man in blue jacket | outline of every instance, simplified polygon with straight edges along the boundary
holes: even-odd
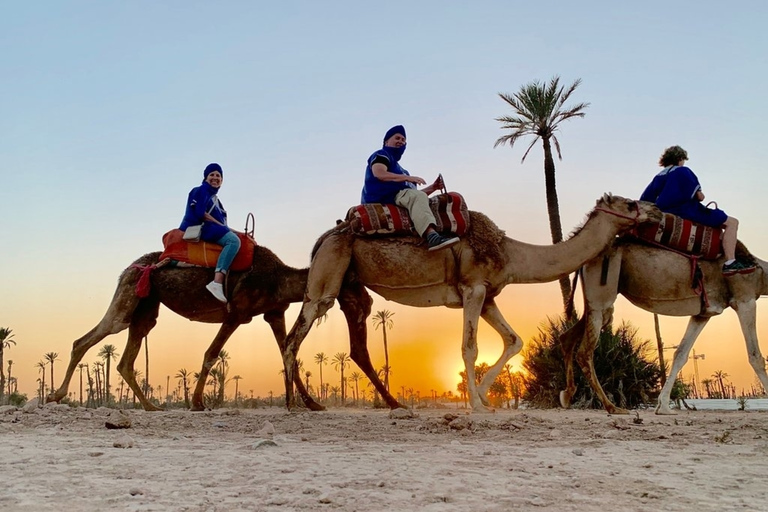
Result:
[[[697,177],[692,170],[684,165],[688,158],[687,152],[679,146],[673,146],[666,149],[659,160],[659,165],[664,168],[654,178],[642,194],[641,200],[653,202],[663,211],[697,223],[716,228],[723,228],[722,248],[726,259],[723,268],[723,274],[727,276],[739,273],[751,273],[757,268],[752,264],[736,260],[735,251],[737,240],[738,220],[717,208],[709,209],[701,203],[705,198]]]
[[[430,251],[446,248],[459,242],[459,237],[444,237],[435,231],[436,221],[429,206],[428,196],[443,187],[442,180],[439,176],[434,183],[419,190],[415,186],[427,184],[423,178],[411,175],[398,164],[406,148],[406,135],[403,125],[398,125],[389,129],[384,136],[383,147],[372,154],[368,159],[361,199],[361,204],[374,203],[395,204],[407,209],[417,232],[426,239]]]

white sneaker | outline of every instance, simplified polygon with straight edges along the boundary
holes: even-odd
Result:
[[[227,303],[227,300],[223,290],[223,285],[219,283],[212,281],[206,285],[206,289],[218,300],[223,303]]]

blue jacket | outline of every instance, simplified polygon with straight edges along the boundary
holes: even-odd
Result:
[[[664,212],[670,213],[689,220],[709,226],[720,227],[727,219],[726,213],[716,208],[711,209],[707,208],[696,198],[696,194],[701,188],[698,178],[689,167],[681,166],[671,166],[664,169],[656,175],[641,196],[641,200],[653,202]]]
[[[383,181],[375,177],[372,171],[372,166],[377,157],[382,157],[388,162],[387,167],[389,172],[410,176],[407,170],[401,167],[397,161],[390,155],[385,147],[376,151],[369,157],[365,173],[365,180],[361,195],[361,204],[376,203],[394,204],[397,193],[407,188],[416,188],[415,184],[408,182],[401,182]]]
[[[201,239],[205,241],[216,242],[230,231],[227,225],[227,214],[222,204],[217,198],[217,190],[204,181],[201,186],[193,188],[189,193],[184,217],[178,229],[184,230],[191,225],[203,225]],[[207,211],[224,226],[211,222],[204,222],[204,215]]]

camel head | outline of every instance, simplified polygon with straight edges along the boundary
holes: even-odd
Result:
[[[611,214],[619,218],[627,220],[627,228],[635,227],[637,224],[659,222],[663,219],[663,214],[654,203],[625,198],[607,193],[597,200],[596,205],[592,213],[603,212]]]

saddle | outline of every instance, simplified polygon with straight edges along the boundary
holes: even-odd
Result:
[[[662,220],[658,223],[644,224],[637,229],[636,238],[654,245],[663,247],[705,260],[716,260],[721,253],[722,229],[698,224],[669,213],[664,213]]]
[[[377,235],[412,236],[418,236],[407,209],[393,204],[368,203],[355,206],[349,209],[346,215],[352,233],[363,236]],[[458,192],[448,192],[429,198],[429,204],[436,221],[436,231],[442,234],[452,233],[458,236],[462,236],[468,231],[470,223],[470,216],[465,200]]]
[[[189,242],[183,239],[184,232],[179,229],[172,229],[162,236],[164,250],[158,261],[162,261],[166,258],[176,261],[204,267],[215,267],[222,249],[220,245],[203,241],[197,242]],[[253,262],[254,248],[257,242],[251,237],[242,233],[235,233],[241,241],[241,246],[230,268],[234,271],[245,271],[251,267]]]

